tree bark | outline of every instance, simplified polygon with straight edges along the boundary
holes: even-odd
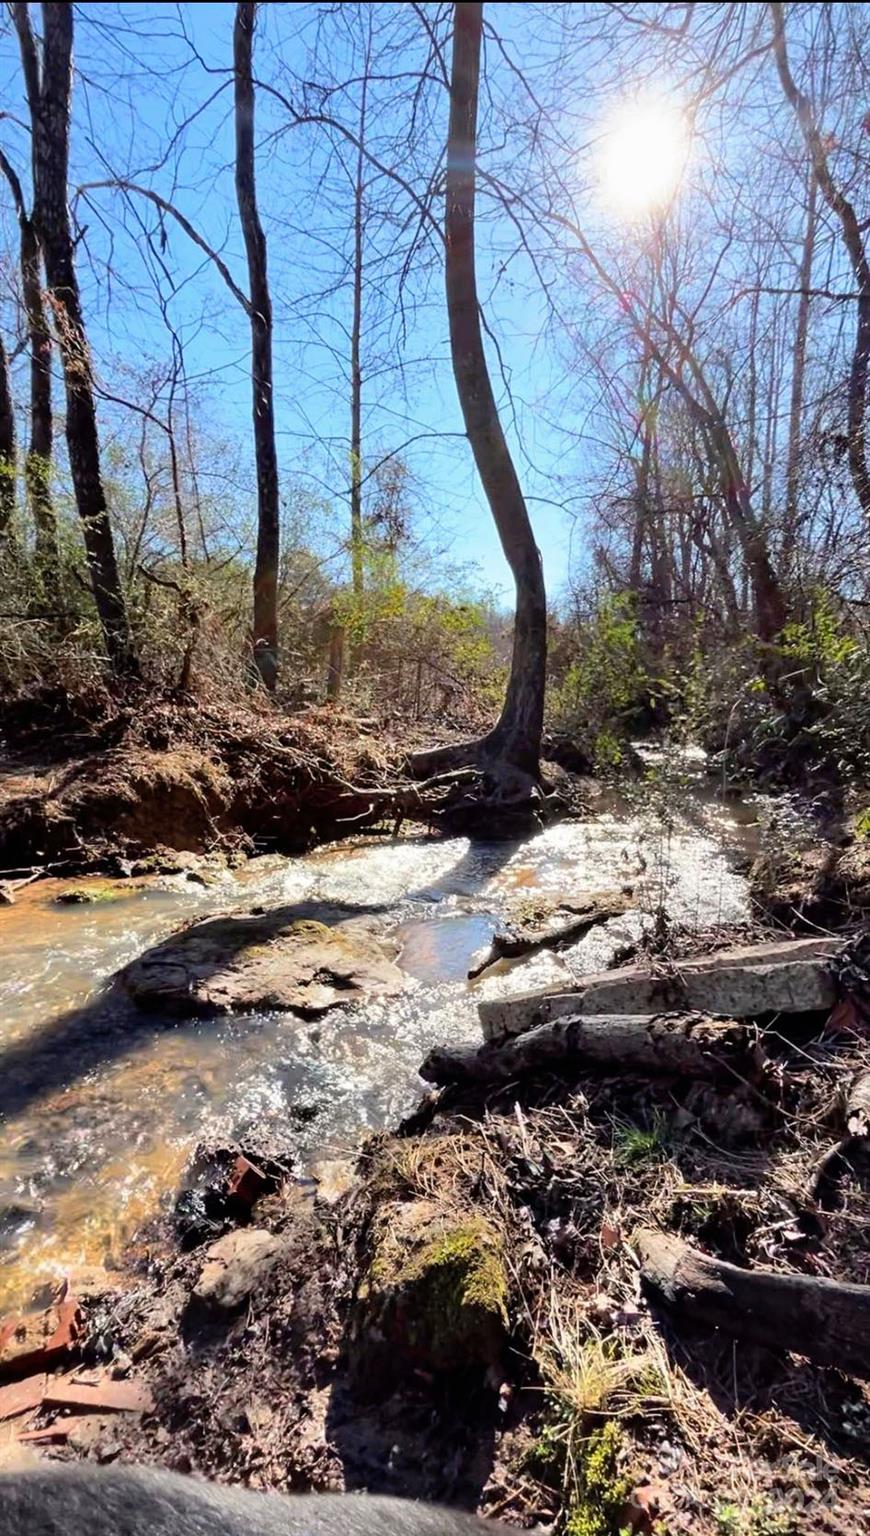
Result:
[[[274,418],[272,344],[273,324],[267,265],[267,246],[258,211],[256,193],[254,130],[255,102],[252,68],[252,55],[256,4],[238,3],[234,28],[235,186],[246,251],[249,277],[252,360],[253,425],[257,480],[258,532],[253,597],[253,642],[255,667],[266,689],[274,691],[278,673],[278,572],[280,549],[279,485]]]
[[[350,450],[351,556],[353,593],[358,602],[362,599],[364,587],[364,549],[362,503],[362,452],[361,429],[362,394],[361,341],[364,249],[364,150],[366,131],[367,94],[371,39],[370,31],[361,87],[359,126],[359,140],[354,187],[354,237],[353,304],[351,335],[351,435]]]
[[[787,571],[792,560],[797,534],[799,515],[800,466],[804,387],[810,306],[810,291],[815,245],[817,184],[814,173],[810,171],[807,188],[807,217],[798,278],[799,293],[792,359],[792,372],[790,396],[788,450],[786,467],[785,518],[783,553]]]
[[[794,111],[803,135],[816,181],[823,197],[840,223],[843,241],[857,286],[857,324],[848,383],[847,402],[848,463],[855,494],[866,522],[870,525],[870,467],[867,456],[866,420],[868,371],[870,367],[870,266],[856,209],[833,180],[823,137],[815,121],[810,100],[794,81],[788,58],[783,8],[781,3],[771,3],[769,8],[772,22],[774,53],[783,90]]]
[[[14,541],[14,519],[16,495],[16,443],[15,420],[8,363],[5,347],[0,336],[0,553]]]
[[[93,592],[109,662],[117,676],[136,676],[138,671],[118,569],[102,477],[91,364],[74,261],[74,248],[67,201],[72,73],[73,8],[66,3],[43,4],[43,58],[40,70],[26,2],[13,5],[13,15],[20,42],[32,122],[34,166],[34,223],[43,254],[50,302],[54,314],[66,390],[66,437],[75,498],[81,522]]]
[[[0,166],[6,175],[16,208],[20,235],[20,265],[23,299],[27,323],[30,358],[30,438],[25,464],[25,482],[29,509],[34,526],[36,564],[49,604],[58,596],[60,583],[58,529],[51,488],[53,425],[51,378],[51,335],[43,304],[40,249],[33,218],[27,212],[19,178],[4,154],[0,150]]]
[[[474,235],[478,96],[483,16],[483,4],[461,0],[455,4],[446,185],[446,289],[452,362],[465,427],[501,543],[516,586],[516,605],[512,657],[507,693],[499,721],[483,745],[485,753],[537,778],[543,720],[546,659],[546,601],[542,564],[516,471],[500,422],[485,355],[476,280]]]
[[[641,1260],[641,1276],[680,1318],[769,1348],[792,1352],[858,1377],[870,1377],[870,1287],[820,1278],[741,1269],[697,1251],[675,1236],[644,1228],[635,1235],[634,1243]]]
[[[741,1023],[694,1015],[619,1015],[562,1017],[500,1042],[490,1042],[477,1049],[434,1048],[419,1069],[424,1080],[440,1085],[464,1082],[487,1084],[503,1083],[541,1070],[570,1071],[594,1069],[650,1075],[672,1074],[697,1079],[734,1081],[734,1069],[742,1078],[757,1077],[762,1058],[754,1039],[754,1031]]]

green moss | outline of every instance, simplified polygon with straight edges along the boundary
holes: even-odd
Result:
[[[430,1325],[450,1328],[469,1307],[490,1314],[507,1325],[507,1282],[500,1248],[490,1228],[482,1221],[471,1219],[457,1226],[446,1228],[394,1267],[389,1254],[382,1251],[371,1267],[371,1280],[376,1285],[409,1286],[425,1294],[425,1311]]]
[[[357,1293],[367,1333],[373,1323],[378,1334],[391,1342],[399,1352],[434,1370],[455,1370],[473,1363],[493,1363],[500,1354],[508,1321],[508,1289],[501,1240],[485,1220],[473,1216],[457,1217],[399,1204],[382,1211],[382,1223],[368,1272]],[[413,1226],[415,1214],[421,1217],[418,1227]]]
[[[739,1506],[733,1503],[721,1503],[717,1505],[714,1514],[717,1536],[797,1536],[798,1528],[794,1514],[790,1511],[776,1508],[768,1499],[762,1497],[754,1500],[747,1506]]]
[[[616,1536],[622,1528],[621,1521],[632,1483],[621,1467],[624,1439],[620,1424],[610,1419],[599,1429],[593,1432],[579,1449],[576,1487],[564,1523],[564,1536]]]
[[[548,1398],[548,1416],[527,1456],[531,1469],[549,1486],[566,1491],[566,1504],[559,1525],[562,1536],[618,1536],[632,1484],[623,1467],[624,1435],[618,1422],[611,1419],[572,1446],[572,1424],[565,1408],[554,1399]]]
[[[129,886],[121,888],[111,884],[94,883],[68,888],[57,895],[56,901],[62,905],[107,903],[128,897],[135,888]]]

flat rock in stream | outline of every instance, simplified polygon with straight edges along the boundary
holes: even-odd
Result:
[[[240,1011],[283,1009],[316,1015],[334,1006],[370,997],[394,995],[404,989],[406,978],[373,937],[352,922],[332,926],[296,915],[292,909],[283,908],[262,915],[224,916],[199,922],[150,950],[121,972],[120,979],[138,1004],[178,1016],[203,1016]]]
[[[830,962],[842,948],[842,941],[809,939],[734,948],[668,967],[629,966],[586,977],[572,990],[531,991],[519,996],[482,1001],[478,1008],[485,1039],[517,1034],[560,1017],[582,1015],[655,1014],[671,1010],[693,1010],[740,1019],[773,1013],[815,1012],[833,1008],[837,993]]]

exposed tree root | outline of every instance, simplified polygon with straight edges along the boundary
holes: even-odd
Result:
[[[832,1366],[856,1376],[870,1377],[870,1286],[836,1282],[829,1279],[761,1270],[749,1271],[719,1260],[690,1247],[678,1237],[658,1231],[641,1230],[633,1240],[641,1261],[642,1278],[680,1318],[772,1348],[801,1354],[821,1365]]]

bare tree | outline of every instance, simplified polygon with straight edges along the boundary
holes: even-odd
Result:
[[[783,90],[794,111],[801,129],[819,190],[840,224],[843,241],[857,286],[857,324],[848,384],[847,409],[848,463],[853,486],[865,520],[870,526],[870,466],[868,462],[866,435],[867,387],[870,365],[870,263],[865,246],[863,228],[854,206],[834,179],[824,138],[817,124],[809,98],[798,86],[791,71],[788,55],[783,6],[772,1],[769,8],[772,22],[774,53]]]
[[[544,705],[547,644],[547,610],[542,565],[519,480],[500,421],[484,349],[475,265],[475,201],[478,99],[484,5],[460,0],[455,4],[446,185],[446,288],[452,365],[466,430],[503,550],[515,581],[516,601],[512,657],[506,697],[497,725],[477,747],[477,756],[488,765],[504,764],[534,778],[538,776]],[[431,753],[425,765],[434,766]]]
[[[3,340],[0,336],[0,551],[12,542],[14,535],[14,518],[16,495],[16,445],[15,418],[10,381],[8,360]]]
[[[257,208],[254,130],[255,103],[252,60],[256,7],[255,3],[237,3],[234,30],[234,84],[236,149],[235,182],[239,212],[245,243],[249,276],[252,359],[253,424],[257,480],[258,530],[253,599],[253,647],[255,664],[264,685],[272,692],[276,685],[278,670],[278,572],[280,549],[280,516],[278,470],[275,438],[272,351],[273,320],[267,268],[267,244]]]
[[[45,3],[42,8],[43,32],[41,64],[26,2],[12,5],[22,58],[33,134],[34,176],[34,221],[44,260],[50,303],[57,333],[66,390],[66,437],[77,508],[81,521],[92,587],[109,663],[118,675],[135,675],[138,671],[118,569],[102,476],[91,363],[78,286],[68,202],[68,181],[73,29],[73,10],[67,3]]]
[[[36,566],[49,600],[58,595],[60,575],[57,519],[52,495],[53,418],[51,372],[51,332],[44,309],[40,250],[33,217],[28,214],[19,177],[5,154],[0,150],[0,164],[11,190],[20,231],[20,264],[22,295],[26,319],[30,357],[30,436],[25,465],[25,480],[29,507],[35,531]],[[27,89],[38,92],[38,72],[35,80],[29,80]],[[28,56],[30,69],[35,62],[35,55]]]

